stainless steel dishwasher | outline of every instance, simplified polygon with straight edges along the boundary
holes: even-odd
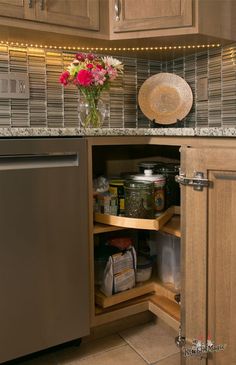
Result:
[[[86,141],[82,138],[46,138],[42,139],[0,139],[0,363],[18,357],[79,338],[89,333],[89,283],[88,260],[87,158],[86,149]]]

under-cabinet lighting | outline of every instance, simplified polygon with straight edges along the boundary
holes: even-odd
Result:
[[[92,52],[97,51],[95,52],[112,51],[112,52],[121,51],[140,52],[147,51],[161,51],[187,49],[213,48],[220,47],[222,44],[209,44],[187,45],[164,46],[137,47],[90,47],[60,46],[50,45],[34,44],[14,42],[4,41],[0,41],[0,45],[4,46],[17,47],[27,47],[44,49],[65,50],[72,51],[70,50],[77,51],[83,51]]]

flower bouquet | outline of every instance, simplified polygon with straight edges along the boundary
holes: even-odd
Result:
[[[94,54],[77,53],[72,62],[60,76],[60,83],[65,86],[72,84],[76,86],[84,97],[85,98],[87,107],[85,113],[83,109],[84,117],[82,121],[84,127],[92,127],[96,128],[101,126],[103,117],[102,113],[99,109],[100,95],[102,91],[108,89],[110,84],[119,74],[123,73],[123,64],[118,60],[109,56],[100,57]]]

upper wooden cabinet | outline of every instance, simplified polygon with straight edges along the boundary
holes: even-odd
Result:
[[[24,18],[25,8],[24,0],[0,0],[0,15],[3,16],[11,17],[15,18],[19,18],[23,19]],[[30,0],[28,3],[30,7]]]
[[[50,24],[60,25],[62,27],[69,27],[78,29],[93,30],[99,30],[99,0],[0,0],[0,16],[28,20]],[[28,23],[30,29],[33,22]],[[23,26],[27,24],[23,22]],[[41,30],[44,30],[43,26]]]
[[[99,29],[99,2],[96,0],[45,0],[36,1],[36,5],[35,9],[36,13],[36,20],[44,22],[50,24],[54,24],[82,29],[97,30]]]
[[[100,0],[100,6],[109,6],[109,39],[130,39],[151,38],[161,38],[163,37],[197,35],[200,42],[203,35],[208,42],[206,36],[235,40],[236,38],[235,34],[236,30],[236,0],[216,0],[139,0]],[[100,30],[105,29],[103,17],[101,19]]]
[[[193,25],[193,5],[192,0],[114,0],[114,12],[115,18],[113,32],[141,31],[146,30],[173,28],[191,26]]]
[[[65,45],[78,43],[85,47],[145,47],[165,45],[184,45],[188,44],[220,43],[224,44],[236,40],[236,0],[230,0],[113,0],[0,0],[0,15],[1,27],[7,26],[12,28],[10,33],[13,40],[20,40],[22,33],[18,32],[18,28],[27,29],[23,38],[27,38],[27,41],[42,41],[42,35],[33,35],[28,29],[47,32],[51,34],[50,41],[55,44],[62,41]],[[64,39],[57,37],[58,33],[65,35]],[[54,40],[51,33],[55,34]]]

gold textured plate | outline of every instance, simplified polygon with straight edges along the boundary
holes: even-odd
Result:
[[[143,113],[151,120],[159,124],[171,124],[175,123],[179,120],[182,120],[189,112],[192,106],[193,100],[192,90],[186,81],[178,75],[169,73],[158,73],[147,79],[142,85],[139,91],[138,98],[139,105]]]

